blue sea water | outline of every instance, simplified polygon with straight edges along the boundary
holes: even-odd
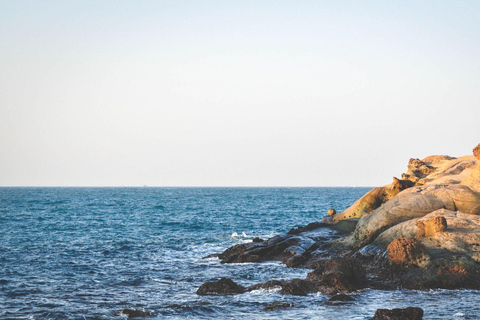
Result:
[[[273,279],[285,280],[305,277],[309,270],[287,268],[278,262],[221,265],[216,258],[202,259],[207,255],[220,252],[233,244],[251,241],[253,237],[267,238],[287,231],[291,228],[320,220],[330,207],[342,211],[366,192],[369,188],[0,188],[0,319],[127,319],[119,311],[125,308],[148,311],[153,314],[150,319],[370,319],[378,308],[418,306],[425,310],[425,319],[478,319],[480,312],[480,292],[472,290],[445,290],[417,291],[405,290],[383,291],[367,289],[352,294],[356,299],[355,303],[339,306],[328,306],[323,303],[329,298],[320,294],[312,294],[306,297],[282,295],[274,290],[260,290],[233,296],[198,296],[194,293],[202,283],[226,276],[245,286]],[[262,307],[274,301],[293,302],[294,308],[265,312]]]

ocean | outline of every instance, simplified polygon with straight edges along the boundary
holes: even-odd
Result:
[[[267,238],[286,232],[292,228],[320,220],[330,207],[342,212],[370,188],[85,188],[0,188],[0,319],[127,319],[126,315],[119,313],[124,308],[146,311],[152,314],[149,319],[370,319],[378,308],[401,308],[411,306],[422,307],[425,312],[424,319],[478,319],[480,312],[480,290],[435,290],[423,291],[401,290],[385,291],[366,289],[353,293],[354,303],[337,306],[324,305],[328,297],[321,294],[311,294],[306,297],[283,295],[275,290],[259,290],[232,296],[198,296],[195,292],[202,283],[228,277],[244,287],[272,279],[285,280],[305,277],[310,270],[299,268],[287,268],[279,262],[232,264],[221,264],[217,258],[203,259],[209,254],[218,253],[235,244],[251,241],[254,237]],[[264,312],[265,305],[276,301],[292,303],[294,307]]]

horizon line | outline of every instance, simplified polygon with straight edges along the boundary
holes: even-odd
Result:
[[[347,188],[372,188],[373,186],[348,185],[340,186],[299,186],[277,185],[253,186],[160,186],[138,185],[113,185],[97,186],[81,185],[75,186],[63,185],[53,186],[31,185],[16,185],[10,186],[4,185],[0,185],[0,188]]]

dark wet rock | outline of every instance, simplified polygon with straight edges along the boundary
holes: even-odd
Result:
[[[306,279],[314,284],[319,291],[326,294],[331,294],[339,292],[351,292],[364,287],[366,272],[359,259],[353,258],[345,258],[335,257],[333,258],[320,260],[312,262],[311,266],[315,266],[315,270],[309,273]]]
[[[422,309],[417,307],[410,307],[403,309],[378,309],[375,314],[372,320],[419,320],[423,319],[423,313],[424,313]]]
[[[283,282],[282,288],[279,293],[301,296],[305,296],[309,294],[307,293],[315,292],[317,291],[314,285],[309,281],[301,279],[293,279],[289,281],[284,283]]]
[[[400,277],[401,285],[406,288],[423,290],[432,288],[453,289],[458,289],[462,288],[469,289],[473,289],[477,290],[480,289],[480,276],[476,268],[471,269],[461,265],[455,264],[453,265],[443,265],[439,267],[413,272],[408,272]]]
[[[281,309],[290,308],[296,306],[292,303],[285,302],[279,301],[275,301],[275,302],[268,304],[264,307],[265,312],[266,311],[269,311]]]
[[[258,237],[256,237],[252,239],[252,242],[255,243],[259,243],[264,242],[264,240]]]
[[[345,304],[356,300],[352,297],[348,295],[344,294],[337,294],[333,296],[324,304],[329,305],[340,305]]]
[[[254,285],[248,288],[248,291],[263,289],[271,289],[280,288],[280,293],[301,296],[305,296],[312,292],[317,292],[316,288],[315,288],[314,284],[307,280],[301,279],[296,278],[289,281],[285,281],[271,280],[264,283]]]
[[[222,278],[216,281],[210,282],[206,282],[200,286],[196,293],[199,295],[227,295],[240,294],[246,291],[245,287],[241,286],[237,284],[232,280],[227,278]]]
[[[300,257],[302,255],[315,249],[316,242],[312,239],[307,237],[286,234],[288,235],[280,235],[261,242],[254,242],[236,245],[226,250],[217,256],[221,259],[221,263],[233,263],[256,262],[260,262],[272,260],[277,260],[286,262],[291,258],[296,256]],[[297,266],[305,260],[305,258],[295,258],[287,263],[291,266]]]
[[[253,285],[249,287],[248,287],[247,291],[250,291],[263,289],[268,290],[277,288],[281,288],[284,282],[277,280],[269,280],[268,282]]]
[[[326,226],[324,223],[316,222],[312,222],[305,226],[300,226],[296,228],[292,228],[287,234],[298,234],[304,232],[313,230],[317,229],[321,227],[325,227]]]
[[[122,308],[121,313],[126,315],[129,317],[127,318],[145,317],[147,317],[153,315],[149,312],[139,310],[131,309],[123,309]]]
[[[355,229],[359,220],[360,219],[347,219],[349,220],[345,220],[337,221],[336,223],[329,226],[332,229],[344,234],[348,234],[352,233]]]

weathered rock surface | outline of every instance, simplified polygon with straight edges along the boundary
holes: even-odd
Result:
[[[445,232],[447,228],[447,222],[445,218],[445,217],[440,216],[436,216],[422,221],[420,220],[416,221],[415,224],[419,230],[418,231],[417,237],[420,238],[432,236],[436,235],[438,233]]]
[[[206,282],[200,286],[196,293],[199,295],[227,295],[240,294],[246,291],[245,287],[241,286],[237,284],[232,280],[227,278],[221,278],[220,280],[211,282]]]
[[[403,267],[416,266],[424,266],[428,261],[430,257],[424,245],[415,239],[411,238],[397,238],[392,241],[387,247],[388,255],[389,259],[396,264]]]
[[[375,314],[372,320],[419,320],[423,319],[423,313],[424,313],[422,309],[417,307],[410,307],[403,309],[378,309]]]

